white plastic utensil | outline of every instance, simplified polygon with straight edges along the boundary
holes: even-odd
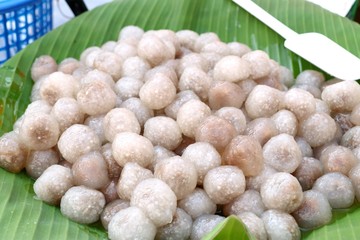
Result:
[[[333,41],[322,34],[313,32],[300,34],[297,33],[288,27],[250,0],[232,0],[237,4],[283,37],[285,40],[284,46],[290,50],[334,77],[344,80],[356,80],[360,79],[360,59]]]

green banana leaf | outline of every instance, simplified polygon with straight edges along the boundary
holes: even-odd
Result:
[[[264,50],[269,53],[270,57],[293,70],[295,75],[305,69],[316,69],[312,65],[293,54],[284,48],[282,38],[229,0],[119,0],[95,9],[86,13],[49,33],[42,38],[36,41],[5,63],[0,69],[0,136],[11,130],[14,122],[24,111],[29,101],[32,84],[29,71],[32,63],[35,58],[43,54],[51,54],[58,62],[67,57],[73,57],[78,58],[83,50],[89,46],[100,45],[109,40],[116,40],[120,29],[127,25],[137,25],[147,30],[165,28],[174,30],[191,29],[199,33],[212,31],[217,33],[224,42],[238,41],[248,44],[251,48]],[[62,216],[58,208],[43,203],[35,198],[32,188],[33,182],[25,173],[13,174],[0,169],[0,239],[50,239],[59,240],[76,239],[80,240],[107,239],[107,233],[97,225],[87,226],[75,223]],[[350,51],[360,58],[360,26],[350,20],[332,14],[315,5],[302,0],[254,0],[261,6],[299,33],[314,31],[323,33]],[[360,230],[357,226],[360,221],[360,211],[357,203],[350,210],[334,212],[333,221],[327,226],[301,234],[303,239],[356,239],[360,234]],[[229,239],[237,239],[232,232],[233,227],[226,224],[221,229],[228,232]]]

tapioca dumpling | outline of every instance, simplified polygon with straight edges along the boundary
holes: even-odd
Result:
[[[217,151],[222,152],[229,143],[236,135],[236,130],[234,126],[226,120],[222,118],[218,117],[213,114],[205,119],[201,123],[196,130],[195,135],[195,140],[198,142],[207,142],[213,145],[217,150]]]
[[[215,214],[217,208],[216,204],[212,201],[205,191],[201,188],[196,188],[195,190],[184,198],[179,201],[178,202],[178,207],[179,207],[185,210],[192,218],[193,219],[195,219],[200,216],[206,214]]]
[[[196,169],[198,177],[197,178],[197,183],[202,186],[203,180],[207,172],[212,169],[221,165],[221,157],[219,153],[217,151],[211,144],[204,142],[195,142],[197,143],[190,144],[184,151],[182,155],[182,158],[193,163]]]
[[[214,110],[217,110],[223,107],[232,107],[241,108],[245,100],[245,94],[241,88],[236,84],[231,82],[225,81],[214,81],[211,85],[208,95],[208,100],[210,108]]]
[[[58,153],[58,152],[53,149],[47,149],[49,150],[35,151],[31,151],[28,156],[26,160],[26,166],[25,166],[27,174],[33,178],[36,179],[41,176],[41,175],[46,169],[52,165],[56,164],[60,161],[60,157]]]
[[[177,208],[172,222],[157,229],[157,233],[155,238],[156,240],[177,239],[187,239],[190,237],[193,220],[192,219],[183,209],[179,208]]]
[[[314,190],[304,191],[304,201],[296,211],[292,213],[293,216],[301,228],[309,230],[309,229],[313,229],[325,225],[331,221],[332,217],[331,207],[326,197],[320,192]]]
[[[174,214],[175,214],[177,205],[177,199],[175,194],[167,184],[161,180],[156,178],[149,178],[140,182],[135,188],[132,194],[130,202],[131,206],[140,208],[151,221],[153,222],[155,226],[159,227],[163,226],[172,222]]]
[[[33,187],[35,193],[38,198],[47,203],[53,205],[58,205],[61,199],[64,195],[73,185],[73,177],[70,169],[59,165],[55,164],[46,169],[43,173],[35,182]]]
[[[45,150],[51,148],[56,145],[59,138],[60,134],[59,124],[55,118],[51,115],[43,113],[40,113],[32,115],[32,114],[25,115],[21,123],[19,130],[19,135],[21,143],[29,149],[34,150]]]
[[[294,172],[301,162],[302,157],[302,153],[295,140],[293,136],[284,133],[273,137],[263,146],[263,152],[264,162],[279,171],[282,171],[290,173]]]
[[[92,151],[96,151],[100,150],[101,144],[98,137],[94,131],[90,127],[83,125],[79,124],[75,124],[70,127],[64,131],[60,137],[57,145],[60,153],[65,160],[71,163],[75,163],[76,160],[82,155]]]
[[[247,123],[245,128],[244,135],[246,135],[254,137],[262,146],[271,138],[279,134],[279,133],[278,129],[277,129],[274,121],[270,118],[257,118]]]
[[[103,123],[105,138],[110,142],[112,142],[117,134],[123,132],[133,132],[139,134],[141,130],[141,127],[138,120],[133,112],[125,108],[114,108],[107,113],[104,118]]]
[[[260,192],[264,205],[269,209],[275,209],[289,213],[290,213],[297,209],[301,204],[303,200],[303,194],[302,189],[300,184],[296,178],[290,174],[285,172],[280,172],[274,174],[264,182],[261,186]]]
[[[132,195],[133,190],[134,190],[137,185],[137,184],[146,179],[154,177],[153,173],[149,170],[145,168],[141,167],[141,166],[134,162],[127,162],[122,170],[121,175],[116,186],[118,195],[121,199],[130,200]]]
[[[226,219],[223,216],[206,214],[201,216],[200,216],[194,220],[190,237],[191,240],[200,240],[213,230],[220,223]]]
[[[211,115],[211,110],[208,105],[201,101],[196,99],[191,99],[182,105],[179,109],[177,113],[176,120],[183,134],[188,137],[195,138],[195,132],[198,128],[199,126],[205,119],[206,118]]]
[[[119,213],[119,211],[127,208],[130,207],[130,202],[126,200],[119,199],[115,199],[117,200],[112,201],[106,205],[102,213],[101,214],[100,219],[103,226],[107,231],[108,227],[108,226],[111,220],[118,211]]]
[[[0,137],[0,166],[10,172],[17,173],[21,171],[25,166],[26,163],[27,151],[20,142],[18,136],[14,132],[10,132],[5,134]]]
[[[205,176],[203,183],[203,188],[209,196],[211,200],[217,204],[226,204],[230,202],[242,194],[245,190],[245,177],[241,169],[235,166],[220,166],[210,170]]]
[[[233,165],[239,167],[243,172],[245,176],[255,176],[259,174],[263,168],[264,162],[262,148],[259,142],[254,138],[250,136],[243,135],[239,135],[234,137],[226,147],[222,155],[222,159],[225,164],[229,165]]]
[[[74,183],[76,185],[82,185],[94,189],[100,189],[106,186],[110,181],[108,174],[107,164],[99,151],[93,151],[80,156],[72,166],[72,171]]]
[[[173,119],[169,117],[161,116],[157,116],[147,120],[144,125],[143,136],[147,138],[151,141],[153,145],[160,145],[170,150],[174,150],[175,148],[179,146],[182,140],[182,133],[180,128],[177,122]]]
[[[248,96],[245,102],[245,106],[246,110],[250,117],[254,119],[261,117],[270,117],[278,111],[284,107],[284,93],[274,88],[264,85],[256,85],[252,90]]]
[[[170,186],[170,187],[176,195],[178,200],[184,198],[194,190],[197,184],[198,175],[197,170],[193,162],[186,160],[179,156],[175,156],[170,158],[164,159],[158,162],[155,167],[154,172],[154,176],[160,179]]]

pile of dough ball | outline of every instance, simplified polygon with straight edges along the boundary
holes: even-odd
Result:
[[[193,31],[150,30],[146,32],[135,25],[122,28],[117,41],[110,41],[101,46],[88,47],[78,59],[68,58],[58,63],[50,56],[39,56],[32,65],[31,74],[34,83],[30,103],[22,117],[15,122],[13,130],[0,138],[0,166],[13,173],[25,170],[35,181],[34,188],[37,198],[48,204],[59,206],[63,215],[76,222],[87,224],[101,221],[111,239],[201,239],[229,215],[237,215],[257,239],[301,239],[301,229],[314,229],[330,223],[333,209],[343,209],[352,206],[355,198],[360,199],[360,86],[356,82],[333,79],[326,81],[321,73],[313,70],[304,71],[294,78],[290,70],[278,64],[263,51],[253,50],[238,42],[225,43],[213,32],[199,34]]]

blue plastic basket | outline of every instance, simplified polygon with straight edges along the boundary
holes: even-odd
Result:
[[[52,29],[52,0],[0,0],[0,65],[4,63],[5,61],[32,42],[40,37]]]

